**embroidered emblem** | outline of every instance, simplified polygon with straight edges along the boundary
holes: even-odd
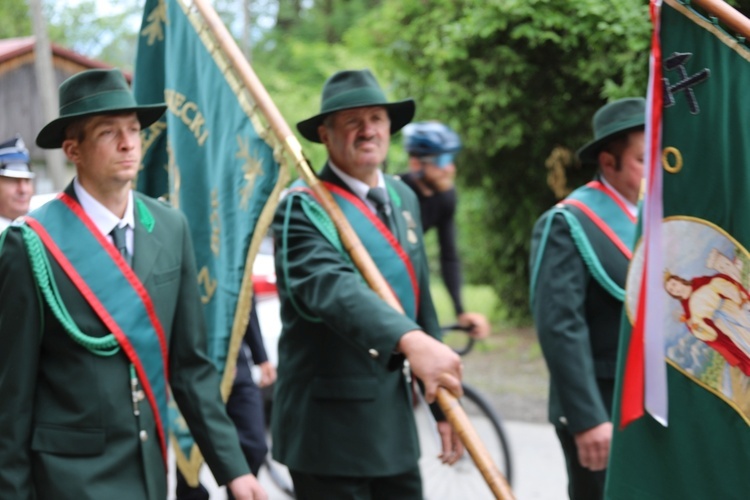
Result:
[[[412,229],[416,229],[417,225],[413,217],[409,211],[403,210],[402,214],[407,224],[407,228]]]
[[[155,219],[142,200],[137,199],[135,200],[136,210],[140,221],[148,233],[150,233],[153,231],[155,224]]]
[[[731,406],[750,426],[750,291],[750,253],[730,235],[712,223],[691,217],[670,217],[662,224],[665,250],[662,289],[665,308],[660,311],[667,362],[687,377]],[[640,245],[634,255],[627,280],[626,309],[632,324],[643,267],[644,245]]]
[[[692,87],[705,81],[710,77],[710,70],[705,68],[690,76],[684,66],[687,61],[692,57],[692,53],[683,53],[675,52],[664,60],[664,68],[668,71],[677,70],[681,79],[670,86],[669,78],[663,78],[664,88],[664,107],[671,107],[676,103],[674,95],[679,92],[684,92],[686,97],[691,114],[698,114],[700,109]]]

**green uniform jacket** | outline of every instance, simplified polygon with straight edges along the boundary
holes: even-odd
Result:
[[[418,203],[415,194],[402,182],[386,175],[386,183],[396,190],[401,200],[401,207],[394,206],[395,233],[413,263],[421,291],[417,323],[397,312],[370,290],[349,261],[323,236],[302,211],[299,197],[289,197],[280,203],[273,224],[276,249],[276,265],[283,329],[279,344],[279,362],[272,420],[274,457],[294,470],[312,474],[370,477],[398,474],[417,466],[419,447],[414,420],[410,390],[401,369],[401,357],[393,353],[401,336],[410,330],[421,329],[440,339],[440,331],[429,290],[427,262],[424,253]],[[328,166],[319,174],[321,178],[349,190]],[[286,233],[287,253],[282,248],[285,213],[290,202],[292,211]],[[408,223],[415,224],[416,241],[410,242],[407,237]],[[293,304],[290,295],[305,315],[300,314]]]
[[[549,420],[554,426],[567,426],[570,433],[577,433],[610,420],[622,307],[622,303],[604,290],[591,275],[570,234],[570,228],[562,215],[556,214],[553,219],[537,277],[532,311],[544,356],[550,373]],[[595,224],[576,207],[566,206],[581,223],[587,237],[607,274],[619,287],[624,288],[629,260]],[[540,217],[534,228],[531,245],[531,264],[535,262],[542,231],[550,211]]]
[[[163,500],[167,494],[166,474],[152,411],[146,400],[140,401],[140,417],[134,415],[130,386],[129,362],[122,350],[112,357],[102,357],[92,354],[69,337],[38,293],[19,229],[10,227],[0,254],[0,400],[0,499],[52,499]],[[218,374],[206,355],[205,327],[196,282],[195,262],[186,219],[176,210],[136,192],[156,220],[150,234],[136,217],[133,258],[133,269],[150,294],[168,341],[171,391],[217,481],[223,483],[249,471],[238,444],[237,435],[220,399]],[[92,336],[106,336],[107,330],[49,253],[48,257],[64,304],[81,331]],[[71,184],[65,192],[76,198]]]

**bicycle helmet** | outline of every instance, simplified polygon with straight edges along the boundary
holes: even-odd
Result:
[[[452,162],[454,154],[461,149],[461,142],[459,136],[449,127],[439,122],[433,121],[427,122],[416,122],[405,126],[403,130],[405,148],[410,156],[423,157],[434,157],[434,163],[439,167],[443,167]]]

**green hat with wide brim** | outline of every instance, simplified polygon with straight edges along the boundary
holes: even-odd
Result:
[[[319,114],[297,123],[297,128],[302,136],[313,142],[321,143],[318,132],[318,128],[323,122],[327,116],[335,112],[362,107],[381,106],[387,109],[391,123],[391,134],[395,133],[412,120],[415,112],[415,104],[413,98],[395,102],[388,102],[386,97],[372,73],[368,69],[362,70],[351,70],[338,72],[332,76],[325,82],[322,93],[320,110]]]
[[[159,119],[166,109],[165,103],[146,105],[138,105],[123,74],[117,69],[104,70],[96,69],[81,72],[72,76],[63,82],[59,88],[59,117],[46,125],[39,133],[35,142],[40,148],[51,149],[60,148],[65,138],[65,129],[72,121],[95,115],[135,112],[143,129]]]
[[[600,108],[595,114],[592,121],[594,139],[579,149],[576,153],[583,164],[597,163],[598,154],[608,141],[618,134],[645,127],[645,99],[640,98],[624,98],[609,103]]]

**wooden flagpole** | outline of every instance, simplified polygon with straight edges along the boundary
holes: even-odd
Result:
[[[750,20],[734,8],[722,0],[693,0],[691,2],[717,18],[728,27],[733,30],[738,34],[750,40]]]
[[[191,0],[202,17],[246,87],[253,97],[256,105],[267,120],[273,132],[283,145],[287,153],[291,156],[300,175],[312,190],[336,226],[343,244],[355,264],[371,288],[384,300],[398,311],[403,312],[401,305],[330,193],[319,180],[302,153],[301,145],[289,127],[232,37],[215,11],[206,0]],[[441,387],[436,395],[438,403],[473,459],[488,485],[498,500],[513,500],[514,496],[507,481],[494,463],[489,453],[477,434],[455,396],[446,389]]]

